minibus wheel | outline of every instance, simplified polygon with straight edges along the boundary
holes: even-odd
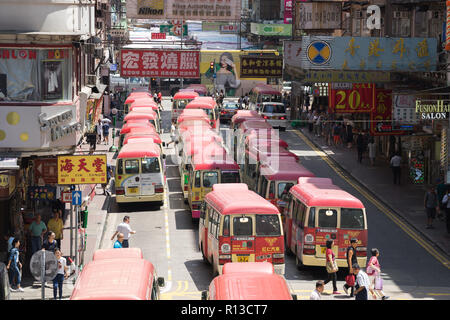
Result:
[[[299,258],[297,254],[296,257],[296,266],[298,270],[303,270],[304,266],[304,265],[300,259]]]
[[[203,261],[208,264],[209,264],[209,262],[204,253],[203,248],[203,244],[201,244],[200,250],[201,250]]]
[[[285,235],[284,239],[285,237],[285,251],[288,256],[292,256],[293,254],[293,253],[289,246],[288,245],[288,241]]]

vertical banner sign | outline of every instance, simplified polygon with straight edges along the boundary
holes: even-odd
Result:
[[[450,1],[446,1],[447,11],[446,29],[446,44],[445,49],[448,51],[450,51]]]
[[[292,22],[292,16],[293,0],[284,0],[284,24],[291,24]]]
[[[350,113],[371,112],[374,107],[375,85],[370,83],[352,83],[352,89],[332,89],[330,83],[329,86],[330,90],[329,101],[329,106],[330,112],[341,113]]]
[[[393,103],[392,94],[392,90],[376,89],[375,92],[375,106],[371,114],[370,131],[372,135],[387,135],[394,134],[398,135],[404,133],[401,131],[393,131],[392,116],[392,107]]]

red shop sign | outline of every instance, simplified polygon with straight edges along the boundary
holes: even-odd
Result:
[[[121,76],[142,77],[178,78],[200,78],[199,69],[199,50],[121,50]]]
[[[58,173],[57,162],[57,158],[42,158],[34,160],[34,177],[35,185],[42,185],[57,184]]]
[[[329,86],[330,90],[329,101],[330,111],[336,113],[353,113],[370,112],[373,110],[374,106],[375,85],[368,83],[356,83],[352,85],[352,89],[332,89],[330,83]]]
[[[166,39],[166,33],[151,33],[151,39],[154,40]]]

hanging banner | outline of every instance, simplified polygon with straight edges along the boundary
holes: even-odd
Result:
[[[100,154],[98,155],[63,156],[58,156],[58,184],[64,185],[71,184],[101,184],[106,183],[107,171],[107,158],[105,154]]]
[[[376,89],[375,92],[375,107],[371,113],[370,132],[373,136],[390,135],[401,135],[405,132],[399,128],[402,126],[394,126],[392,119],[392,111],[393,101],[392,90]]]
[[[166,18],[171,19],[195,20],[208,21],[239,21],[241,18],[241,0],[165,0],[166,5],[165,6]]]
[[[446,51],[450,51],[450,1],[446,1],[447,11],[446,28],[446,42],[445,49]]]
[[[297,2],[295,7],[296,15],[295,28],[296,30],[325,29],[341,29],[342,3],[324,2],[325,3],[318,2]]]
[[[126,0],[126,15],[128,19],[132,18],[139,19],[165,19],[165,0]]]
[[[144,50],[134,49],[130,50],[124,48],[121,52],[121,76],[144,77],[160,77],[165,78],[169,77],[174,78],[199,78],[199,58],[200,54],[198,50]]]
[[[331,84],[329,84],[329,106],[330,112],[339,113],[365,113],[370,112],[374,109],[374,105],[375,85],[370,83],[355,83],[352,85],[352,89],[338,90],[331,88]]]
[[[241,78],[263,78],[274,77],[281,78],[283,69],[283,60],[282,56],[241,56]]]
[[[284,0],[284,24],[291,24],[292,22],[292,14],[293,4],[293,0]]]

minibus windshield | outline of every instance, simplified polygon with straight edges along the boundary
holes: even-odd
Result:
[[[318,227],[327,228],[337,228],[337,210],[333,209],[320,209],[318,213]]]
[[[269,104],[265,104],[267,105],[264,105],[263,113],[286,113],[285,108],[283,105]]]
[[[221,174],[221,183],[239,183],[240,181],[239,172],[237,171],[222,171]]]
[[[289,182],[280,182],[278,185],[278,198],[280,199],[286,194],[288,194],[291,188],[294,184]]]
[[[207,188],[211,188],[213,185],[218,183],[218,172],[213,171],[203,172],[203,186]]]
[[[281,234],[281,229],[278,216],[279,215],[273,214],[269,215],[256,215],[256,235],[259,236],[280,236]]]
[[[341,208],[341,226],[339,226],[343,229],[357,229],[361,230],[365,229],[364,217],[363,210],[359,209]]]
[[[233,235],[236,236],[251,236],[252,234],[252,218],[247,216],[242,216],[244,217],[234,217],[233,220]]]
[[[143,158],[141,163],[142,173],[159,173],[160,171],[160,167],[159,163],[158,158]]]

